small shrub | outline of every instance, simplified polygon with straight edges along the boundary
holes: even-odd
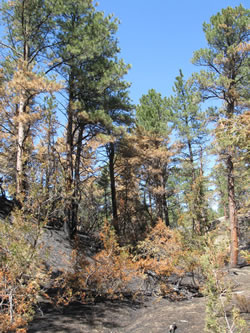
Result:
[[[174,230],[167,227],[162,220],[159,220],[156,226],[151,231],[144,241],[139,242],[137,249],[137,253],[134,259],[137,263],[143,272],[154,271],[160,282],[160,293],[165,296],[168,295],[174,298],[173,289],[166,284],[169,276],[174,274],[181,277],[187,272],[193,272],[194,268],[199,264],[195,253],[185,246],[182,235],[178,230]]]
[[[247,264],[250,264],[250,251],[244,250],[246,251],[241,251],[240,253],[242,257],[246,260]]]
[[[240,316],[240,311],[232,302],[232,290],[230,281],[226,279],[225,262],[228,256],[228,247],[226,243],[225,244],[221,243],[217,245],[214,244],[213,239],[208,237],[207,241],[207,245],[204,249],[204,254],[201,258],[201,262],[203,270],[203,274],[206,280],[202,290],[206,298],[206,316],[205,321],[206,325],[205,328],[206,332],[221,333],[240,333],[245,332],[246,324],[244,320]]]
[[[20,332],[26,332],[26,328],[28,323],[32,318],[34,314],[34,305],[37,301],[37,296],[40,291],[40,282],[44,276],[43,268],[38,258],[36,251],[36,240],[40,232],[40,228],[34,223],[31,216],[24,216],[21,210],[18,210],[13,213],[12,223],[6,221],[0,220],[0,332],[7,332],[11,331]]]
[[[114,231],[107,221],[106,221],[100,234],[103,245],[103,249],[101,251],[91,258],[85,256],[84,254],[79,256],[80,251],[76,255],[77,261],[75,273],[69,275],[61,278],[61,289],[66,290],[61,298],[60,303],[72,301],[74,299],[82,300],[84,302],[89,297],[95,297],[102,296],[113,299],[123,297],[124,293],[128,291],[127,287],[129,282],[134,276],[138,276],[138,265],[131,260],[131,257],[126,249],[119,246],[116,236]]]

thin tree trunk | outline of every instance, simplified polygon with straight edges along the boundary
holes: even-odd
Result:
[[[201,215],[198,222],[200,235],[201,234],[202,234],[207,230],[208,222],[208,214],[207,209],[205,205],[205,197],[203,179],[204,179],[203,160],[203,150],[201,146],[200,147],[200,182],[199,201],[199,210],[201,214]]]
[[[72,221],[71,222],[71,237],[73,237],[77,229],[78,219],[78,212],[80,197],[80,164],[81,160],[82,144],[82,139],[84,128],[84,126],[81,126],[78,133],[77,146],[76,156],[75,160],[74,177],[75,178],[74,185],[73,194],[71,202],[71,210],[72,208],[71,217]]]
[[[25,104],[26,100],[25,95],[25,90],[22,90],[21,92],[18,109],[18,131],[17,144],[16,167],[16,191],[17,197],[23,192],[24,188],[24,164],[23,155],[24,151],[25,131],[24,117],[25,111]],[[22,66],[23,66],[22,70],[27,69],[28,65],[27,60],[28,62],[29,56],[29,46],[27,41],[25,39],[23,47],[23,61]],[[28,26],[25,20],[22,21],[22,26],[25,37],[27,36],[28,32]],[[25,9],[25,5],[23,1],[22,8],[23,14]]]
[[[226,162],[227,169],[228,189],[228,199],[229,211],[229,215],[231,234],[231,258],[230,263],[231,267],[236,267],[238,264],[238,252],[239,254],[238,245],[238,222],[236,205],[235,194],[234,175],[233,154],[233,150],[230,146],[228,149],[228,154]],[[227,113],[228,119],[230,119],[234,113],[234,102],[232,102],[228,104],[227,109]],[[234,76],[233,79],[235,79]]]
[[[195,176],[194,161],[192,147],[191,142],[188,138],[188,145],[189,155],[189,159],[191,166],[192,179],[191,184],[191,191],[192,191],[194,183],[195,183]],[[196,222],[193,216],[192,219],[192,232],[195,233],[196,226]],[[187,118],[186,120],[186,124],[188,125]],[[191,210],[195,209],[193,208],[195,207],[191,207]]]
[[[163,205],[164,213],[166,227],[167,225],[169,228],[170,224],[169,217],[169,213],[166,197],[165,193],[163,199]]]
[[[24,132],[24,124],[23,119],[25,111],[25,100],[23,96],[21,96],[18,109],[18,115],[19,119],[18,124],[18,129],[17,146],[16,167],[16,191],[17,195],[21,194],[23,190],[23,160],[24,140],[25,137]]]
[[[233,154],[229,153],[226,163],[227,164],[228,188],[228,192],[229,212],[229,216],[231,232],[231,267],[236,267],[238,264],[238,251],[239,253],[238,246],[238,223],[236,205],[235,196],[234,175],[234,168],[232,159],[232,155]]]
[[[165,186],[167,182],[168,178],[168,174],[167,170],[165,170],[163,171],[162,180],[162,187],[164,192],[163,193],[162,199],[163,201],[163,209],[165,222],[166,226],[170,227],[169,214],[168,205],[167,200],[165,188]]]
[[[48,194],[49,192],[49,187],[51,182],[52,168],[52,156],[51,151],[52,141],[53,133],[52,135],[53,129],[52,120],[51,115],[49,115],[48,122],[47,126],[48,126],[47,134],[46,138],[47,144],[47,153],[48,159],[45,172],[45,187],[47,191]]]
[[[114,170],[114,163],[115,151],[114,144],[112,141],[109,145],[108,150],[109,164],[110,182],[111,194],[112,208],[113,222],[113,226],[118,235],[119,232],[118,219],[117,205],[116,196],[115,173]]]
[[[73,87],[72,78],[70,78],[69,87],[69,103],[67,112],[68,120],[67,126],[66,143],[66,194],[65,213],[64,230],[71,239],[73,236],[74,223],[73,204],[74,206],[73,197],[73,149],[74,151],[73,142]]]

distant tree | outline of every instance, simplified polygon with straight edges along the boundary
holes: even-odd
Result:
[[[213,168],[212,173],[212,181],[215,186],[215,193],[217,197],[218,195],[218,212],[220,216],[225,216],[225,218],[228,218],[228,199],[227,186],[226,171],[223,162],[218,161],[217,165]]]
[[[127,74],[130,66],[124,64],[123,60],[114,59],[110,64],[108,74],[111,80],[107,86],[105,85],[101,100],[101,104],[105,113],[106,120],[102,122],[102,126],[100,126],[100,132],[105,135],[109,141],[105,146],[108,161],[110,188],[112,207],[112,223],[118,235],[119,234],[118,209],[116,192],[115,163],[119,142],[126,132],[129,126],[131,126],[133,122],[133,106],[131,103],[128,93],[129,83],[125,81],[123,77]]]
[[[155,202],[156,207],[156,219],[160,218],[165,221],[166,225],[169,226],[169,220],[168,199],[172,192],[167,185],[170,174],[170,165],[171,157],[173,153],[169,145],[169,136],[171,131],[169,125],[171,118],[169,110],[167,107],[166,98],[162,98],[160,93],[157,93],[154,89],[150,89],[147,94],[142,96],[140,100],[140,104],[136,107],[136,120],[138,127],[138,146],[141,145],[142,156],[144,156],[144,162],[142,170],[144,186],[145,189],[148,193],[149,206],[152,208],[152,198]]]
[[[180,69],[180,74],[176,78],[173,90],[175,94],[168,99],[168,106],[171,111],[173,125],[181,147],[180,150],[180,158],[179,158],[181,173],[177,176],[182,183],[182,191],[184,194],[184,204],[188,204],[189,216],[192,220],[192,225],[193,231],[202,232],[202,229],[206,227],[207,221],[207,215],[205,193],[205,183],[203,165],[204,152],[206,148],[206,144],[208,140],[207,120],[208,121],[206,112],[201,110],[201,97],[195,86],[189,81],[185,81],[182,71]]]
[[[141,182],[140,170],[142,159],[141,151],[138,148],[138,136],[133,133],[122,136],[118,142],[117,141],[115,166],[116,184],[117,214],[118,216],[120,241],[124,243],[134,243],[143,237],[147,223],[148,216],[144,211],[140,195],[140,180]]]
[[[162,97],[160,93],[157,93],[154,89],[150,89],[147,94],[144,95],[140,98],[139,103],[136,108],[136,120],[138,125],[142,127],[148,132],[160,135],[169,135],[170,131],[168,124],[170,120],[170,115],[169,111],[167,107],[166,98]]]
[[[105,165],[102,169],[101,174],[97,182],[100,187],[103,191],[103,195],[104,195],[103,199],[104,201],[104,205],[103,209],[104,213],[103,215],[104,215],[107,221],[109,217],[111,209],[110,196],[110,183],[109,174],[108,165]]]
[[[217,118],[223,117],[227,120],[231,120],[236,115],[242,112],[246,98],[247,90],[246,88],[249,83],[249,78],[248,74],[249,66],[249,59],[248,55],[249,45],[249,16],[250,12],[241,5],[234,8],[228,7],[210,18],[210,23],[204,23],[203,28],[209,48],[201,49],[195,52],[192,60],[194,64],[201,66],[205,66],[208,70],[203,70],[198,74],[193,75],[197,84],[205,99],[215,98],[224,102],[223,107],[217,111]],[[220,140],[224,141],[224,150],[225,162],[227,170],[228,197],[229,207],[229,215],[231,227],[231,266],[236,266],[238,261],[238,225],[235,192],[234,169],[235,164],[234,161],[235,151],[234,147],[227,139],[229,131],[229,127],[225,124],[223,130],[225,134],[225,141],[221,135]],[[229,143],[225,145],[226,141]]]

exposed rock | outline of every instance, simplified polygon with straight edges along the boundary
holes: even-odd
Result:
[[[250,248],[250,210],[249,212],[245,214],[241,214],[238,216],[239,226],[239,237],[240,249],[243,250],[249,250]]]
[[[73,272],[75,263],[72,254],[73,248],[71,244],[64,231],[60,230],[56,230],[48,228],[44,228],[40,237],[38,241],[38,247],[39,255],[41,256],[44,263],[46,267],[54,273],[57,274],[61,272]]]

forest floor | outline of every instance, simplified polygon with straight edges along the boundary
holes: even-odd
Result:
[[[200,333],[205,332],[204,328],[205,318],[205,297],[195,297],[188,300],[175,302],[159,297],[149,297],[142,302],[133,302],[128,300],[118,301],[105,301],[87,304],[74,303],[59,309],[54,308],[50,306],[44,309],[43,313],[38,313],[29,328],[28,333],[39,333],[54,332],[77,333],[81,332],[88,333],[94,332],[127,333],[169,333],[169,326],[175,322],[177,326],[176,333]],[[230,270],[228,276],[232,279],[235,286],[234,293],[234,298],[237,304],[235,294],[241,295],[248,302],[242,302],[245,304],[238,304],[243,311],[242,316],[246,319],[248,326],[244,332],[249,332],[250,324],[250,266]]]

